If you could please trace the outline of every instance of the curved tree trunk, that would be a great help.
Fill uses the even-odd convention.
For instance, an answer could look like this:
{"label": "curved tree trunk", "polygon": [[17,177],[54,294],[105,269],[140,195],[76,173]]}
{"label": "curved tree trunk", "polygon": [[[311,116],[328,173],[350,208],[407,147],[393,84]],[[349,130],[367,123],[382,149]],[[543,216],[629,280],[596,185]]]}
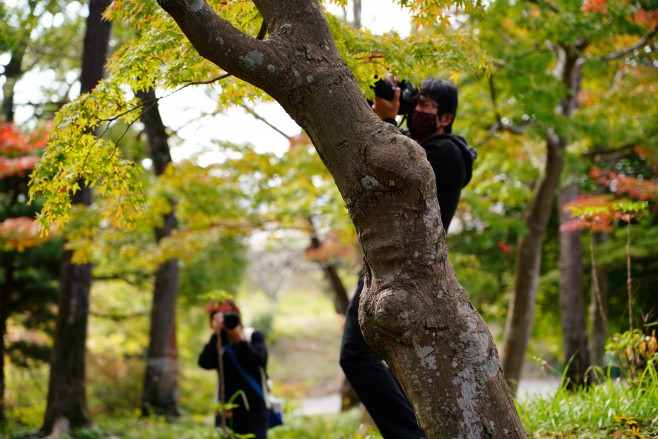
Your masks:
{"label": "curved tree trunk", "polygon": [[[85,375],[85,350],[90,294],[92,279],[92,263],[74,264],[72,260],[73,252],[66,249],[63,256],[61,275],[59,305],[50,374],[47,405],[42,431],[55,436],[66,434],[70,428],[90,427],[91,419],[87,406]],[[90,0],[89,11],[83,49],[81,80],[81,94],[91,91],[102,78],[108,50],[111,26],[109,22],[102,19],[102,14],[112,0]],[[81,189],[73,196],[72,203],[89,206],[92,200],[91,190],[80,181]]]}
{"label": "curved tree trunk", "polygon": [[[587,345],[587,331],[585,319],[585,309],[583,293],[583,277],[581,231],[559,232],[560,254],[560,293],[559,298],[564,344],[563,348],[567,370],[566,375],[568,388],[573,390],[583,385],[590,365]],[[560,223],[563,224],[571,219],[571,213],[562,211],[561,207],[568,203],[576,200],[578,196],[578,188],[574,184],[562,190],[559,197],[560,215]]]}
{"label": "curved tree trunk", "polygon": [[[146,371],[142,400],[142,415],[147,416],[151,411],[171,417],[180,416],[178,384],[178,366],[176,332],[176,305],[178,290],[179,266],[177,258],[160,263],[155,275]],[[172,161],[166,130],[159,111],[158,103],[154,89],[136,94],[145,105],[140,119],[144,125],[155,175],[161,176]],[[154,230],[157,243],[170,235],[178,226],[174,203],[170,203],[172,211],[163,217],[163,226]]]}
{"label": "curved tree trunk", "polygon": [[421,147],[375,115],[362,94],[352,73],[340,57],[319,3],[307,0],[254,0],[268,25],[269,37],[262,41],[246,36],[218,16],[203,1],[159,0],[159,4],[173,17],[200,54],[229,72],[264,90],[279,102],[292,118],[305,129],[340,190],[358,234],[367,264],[366,281],[360,308],[360,321],[366,339],[389,365],[410,399],[427,439],[449,438],[526,437],[503,376],[495,345],[485,323],[470,303],[449,262],[440,218],[433,172]]}

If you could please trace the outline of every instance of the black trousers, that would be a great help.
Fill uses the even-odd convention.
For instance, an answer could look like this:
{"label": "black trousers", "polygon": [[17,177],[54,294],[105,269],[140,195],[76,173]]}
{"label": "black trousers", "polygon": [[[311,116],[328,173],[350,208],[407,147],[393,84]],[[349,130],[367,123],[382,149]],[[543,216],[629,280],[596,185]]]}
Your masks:
{"label": "black trousers", "polygon": [[[251,411],[241,411],[235,410],[231,419],[227,419],[227,424],[235,433],[244,435],[248,434],[252,434],[254,439],[266,439],[267,435],[269,420],[269,413],[267,410]],[[216,416],[215,421],[216,428],[221,425],[221,420],[219,416]]]}
{"label": "black trousers", "polygon": [[340,363],[345,375],[373,419],[384,439],[419,439],[425,437],[419,427],[413,410],[401,387],[388,368],[364,339],[358,323],[358,306],[365,278],[361,276],[355,293],[347,310],[344,332],[341,344]]}

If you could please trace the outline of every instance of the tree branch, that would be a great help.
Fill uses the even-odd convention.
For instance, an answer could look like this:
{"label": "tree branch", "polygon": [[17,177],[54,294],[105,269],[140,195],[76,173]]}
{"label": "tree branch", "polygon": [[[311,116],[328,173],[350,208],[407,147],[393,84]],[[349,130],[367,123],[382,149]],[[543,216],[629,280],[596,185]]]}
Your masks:
{"label": "tree branch", "polygon": [[654,37],[658,31],[658,24],[645,36],[639,40],[634,44],[626,49],[616,52],[614,52],[600,58],[607,61],[623,57],[625,55],[641,47]]}
{"label": "tree branch", "polygon": [[284,137],[290,142],[292,143],[293,138],[272,124],[264,118],[257,113],[254,109],[250,107],[245,104],[241,104],[240,106],[251,115],[258,120],[264,123],[269,127]]}
{"label": "tree branch", "polygon": [[220,67],[227,72],[262,88],[263,83],[267,80],[269,63],[274,59],[278,59],[278,54],[268,42],[246,35],[220,16],[202,0],[158,0],[158,4],[173,18],[195,48],[202,56]]}

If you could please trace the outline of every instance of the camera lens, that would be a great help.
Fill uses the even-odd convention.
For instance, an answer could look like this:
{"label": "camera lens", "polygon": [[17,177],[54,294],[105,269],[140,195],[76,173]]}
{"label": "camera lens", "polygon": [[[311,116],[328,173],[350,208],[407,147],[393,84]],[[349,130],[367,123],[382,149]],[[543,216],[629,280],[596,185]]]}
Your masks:
{"label": "camera lens", "polygon": [[224,327],[231,330],[236,328],[240,323],[240,317],[235,313],[231,311],[227,311],[224,315],[224,324],[223,322]]}

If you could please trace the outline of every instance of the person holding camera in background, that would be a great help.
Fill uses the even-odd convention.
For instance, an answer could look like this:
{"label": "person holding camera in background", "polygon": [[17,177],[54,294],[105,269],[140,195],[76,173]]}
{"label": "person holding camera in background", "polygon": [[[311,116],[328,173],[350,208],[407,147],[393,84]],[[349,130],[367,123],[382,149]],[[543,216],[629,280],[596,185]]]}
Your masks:
{"label": "person holding camera in background", "polygon": [[[198,363],[201,368],[209,370],[221,368],[219,388],[220,402],[225,403],[240,392],[244,392],[244,397],[238,396],[233,400],[234,407],[223,413],[229,427],[237,434],[253,434],[255,439],[266,439],[269,421],[269,413],[264,394],[263,372],[266,368],[268,355],[263,334],[255,329],[249,338],[242,324],[240,309],[231,299],[209,305],[206,309],[210,314],[210,320],[213,334],[199,356]],[[215,416],[215,427],[222,426],[221,412]],[[221,348],[221,366],[219,361]]]}
{"label": "person holding camera in background", "polygon": [[[401,114],[406,117],[408,130],[401,131],[418,142],[423,148],[435,174],[437,193],[443,227],[446,233],[457,208],[462,188],[471,180],[473,163],[478,154],[462,136],[452,134],[452,126],[458,106],[457,88],[451,82],[435,78],[427,78],[422,83],[419,95],[412,85],[404,81],[399,83],[388,79],[378,81],[375,87],[375,101],[372,108],[381,119],[397,126],[396,117]],[[348,308],[341,345],[340,364],[347,378],[385,439],[424,439],[411,405],[401,387],[388,368],[364,339],[358,321],[358,309],[360,296],[364,285],[363,273],[359,278],[358,286]]]}

